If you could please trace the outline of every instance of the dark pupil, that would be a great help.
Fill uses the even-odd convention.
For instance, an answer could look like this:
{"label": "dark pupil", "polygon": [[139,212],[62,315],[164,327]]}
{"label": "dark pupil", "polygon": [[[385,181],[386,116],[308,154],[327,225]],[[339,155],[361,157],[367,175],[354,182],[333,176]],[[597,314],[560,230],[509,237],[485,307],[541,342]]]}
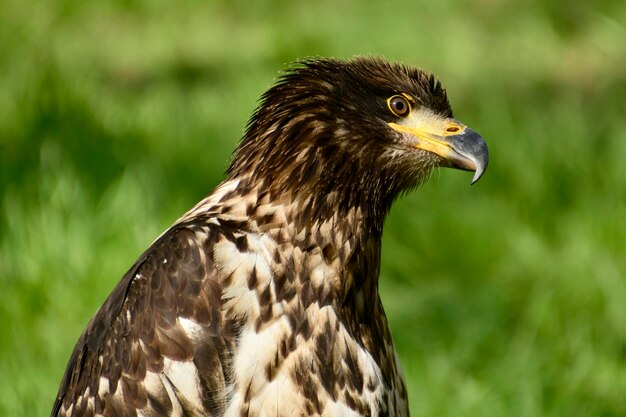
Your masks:
{"label": "dark pupil", "polygon": [[404,103],[400,100],[396,100],[394,104],[396,109],[399,113],[402,113],[404,111],[405,107]]}

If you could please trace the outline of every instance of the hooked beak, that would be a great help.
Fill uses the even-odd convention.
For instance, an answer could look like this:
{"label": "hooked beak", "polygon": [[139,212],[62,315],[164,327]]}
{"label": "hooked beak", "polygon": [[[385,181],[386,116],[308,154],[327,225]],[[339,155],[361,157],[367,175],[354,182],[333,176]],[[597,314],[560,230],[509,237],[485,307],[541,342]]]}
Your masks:
{"label": "hooked beak", "polygon": [[442,119],[429,115],[430,117],[409,117],[401,124],[389,123],[390,127],[397,131],[411,135],[415,147],[435,154],[444,159],[442,166],[451,167],[475,172],[471,184],[477,182],[486,170],[489,160],[488,148],[482,137],[475,131],[465,126],[452,118]]}

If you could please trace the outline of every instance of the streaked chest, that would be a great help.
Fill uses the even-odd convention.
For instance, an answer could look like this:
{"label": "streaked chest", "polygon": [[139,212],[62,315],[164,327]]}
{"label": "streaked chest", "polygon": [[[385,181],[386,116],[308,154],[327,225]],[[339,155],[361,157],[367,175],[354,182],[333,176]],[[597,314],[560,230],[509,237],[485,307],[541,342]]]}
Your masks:
{"label": "streaked chest", "polygon": [[235,317],[245,323],[241,329],[233,357],[231,393],[225,416],[233,416],[246,414],[276,416],[309,415],[337,416],[354,415],[402,415],[406,407],[394,392],[400,376],[396,372],[396,361],[392,345],[382,347],[386,363],[394,363],[392,369],[382,369],[377,360],[354,332],[344,321],[337,297],[345,284],[354,281],[341,256],[348,256],[350,248],[337,248],[335,242],[298,245],[298,238],[281,240],[279,234],[236,233],[219,241],[215,246],[213,257],[224,284],[223,297],[223,311],[226,318]]}

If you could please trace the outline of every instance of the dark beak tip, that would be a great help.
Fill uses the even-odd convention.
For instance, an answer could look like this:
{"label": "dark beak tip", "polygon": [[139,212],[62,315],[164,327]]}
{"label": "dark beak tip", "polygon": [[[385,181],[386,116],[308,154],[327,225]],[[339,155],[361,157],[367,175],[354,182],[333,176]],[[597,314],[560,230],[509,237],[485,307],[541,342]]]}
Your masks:
{"label": "dark beak tip", "polygon": [[454,149],[460,154],[471,161],[475,166],[474,175],[471,182],[471,185],[475,184],[482,176],[486,170],[489,162],[489,151],[486,143],[482,137],[476,132],[468,128],[464,133],[454,138],[452,144]]}
{"label": "dark beak tip", "polygon": [[474,175],[470,184],[473,185],[482,177],[486,170],[488,165],[489,160],[489,156],[488,151],[485,143],[485,149],[483,153],[479,154],[482,157],[477,157],[474,161],[476,166],[476,170],[474,171]]}
{"label": "dark beak tip", "polygon": [[484,168],[480,169],[477,168],[477,169],[475,172],[470,185],[474,185],[482,176],[484,174],[485,170]]}

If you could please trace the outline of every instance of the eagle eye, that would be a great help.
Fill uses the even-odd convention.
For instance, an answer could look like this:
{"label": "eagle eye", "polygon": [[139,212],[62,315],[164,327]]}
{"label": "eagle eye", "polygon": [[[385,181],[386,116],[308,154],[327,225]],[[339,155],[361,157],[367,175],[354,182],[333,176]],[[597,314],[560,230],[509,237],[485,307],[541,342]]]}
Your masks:
{"label": "eagle eye", "polygon": [[396,95],[391,97],[387,100],[387,104],[390,111],[395,115],[399,117],[404,117],[408,116],[411,110],[411,106],[406,98],[400,95]]}

